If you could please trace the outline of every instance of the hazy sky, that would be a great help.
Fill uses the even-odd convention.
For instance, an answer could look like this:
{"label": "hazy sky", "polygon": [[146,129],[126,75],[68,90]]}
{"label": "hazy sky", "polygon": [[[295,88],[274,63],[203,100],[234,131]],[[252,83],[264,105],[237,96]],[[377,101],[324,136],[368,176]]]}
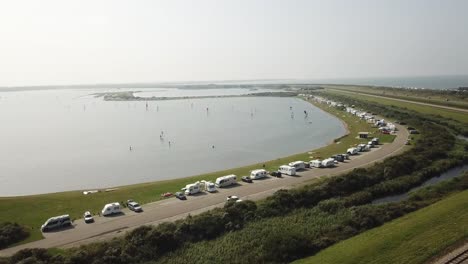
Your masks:
{"label": "hazy sky", "polygon": [[282,0],[184,1],[173,0],[163,1],[39,0],[0,0],[0,86],[15,85],[98,83],[241,79],[272,79],[295,78],[303,79],[357,77],[462,74],[468,74],[468,1],[431,0],[307,1]]}

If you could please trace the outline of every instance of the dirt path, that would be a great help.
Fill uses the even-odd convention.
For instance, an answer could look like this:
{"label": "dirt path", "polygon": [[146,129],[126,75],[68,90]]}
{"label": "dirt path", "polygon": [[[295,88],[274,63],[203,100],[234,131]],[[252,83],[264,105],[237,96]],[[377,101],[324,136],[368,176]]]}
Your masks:
{"label": "dirt path", "polygon": [[9,256],[24,248],[46,248],[57,247],[66,248],[107,239],[121,235],[128,231],[145,224],[156,224],[182,218],[190,214],[194,215],[214,208],[224,206],[227,195],[236,195],[245,200],[257,200],[265,198],[280,189],[286,189],[305,184],[312,179],[323,177],[328,177],[346,172],[358,167],[368,166],[385,158],[402,152],[405,148],[405,143],[409,135],[408,131],[404,127],[397,125],[399,130],[393,143],[382,145],[360,155],[352,156],[350,160],[338,164],[336,168],[319,169],[315,168],[300,172],[297,177],[285,176],[278,178],[270,177],[262,180],[258,180],[251,184],[245,183],[229,188],[224,188],[213,194],[205,193],[189,197],[185,202],[173,198],[143,205],[144,212],[136,213],[126,210],[123,215],[111,217],[95,217],[96,222],[92,224],[85,224],[82,219],[75,221],[72,228],[55,232],[46,233],[44,239],[6,249],[0,251],[0,256]]}
{"label": "dirt path", "polygon": [[367,94],[369,93],[364,93],[356,91],[346,91],[341,89],[337,89],[329,88],[327,89],[353,94],[361,94],[367,96],[391,100],[405,102],[415,104],[440,108],[451,110],[468,113],[468,109],[464,109],[460,108],[445,106],[434,104],[420,102],[402,99],[400,99],[389,97],[377,95]]}

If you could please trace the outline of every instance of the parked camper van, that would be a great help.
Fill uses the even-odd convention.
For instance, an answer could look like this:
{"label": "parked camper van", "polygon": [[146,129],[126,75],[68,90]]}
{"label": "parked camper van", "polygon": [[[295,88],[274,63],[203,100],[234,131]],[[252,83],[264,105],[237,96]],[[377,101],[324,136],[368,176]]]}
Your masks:
{"label": "parked camper van", "polygon": [[60,216],[52,217],[47,220],[41,227],[41,231],[44,232],[46,232],[55,229],[64,227],[71,226],[71,220],[69,216],[70,215],[62,215]]}
{"label": "parked camper van", "polygon": [[214,183],[212,182],[206,182],[205,185],[206,191],[210,192],[211,193],[217,192],[216,191],[216,187]]}
{"label": "parked camper van", "polygon": [[331,158],[329,158],[322,161],[322,166],[327,168],[332,167],[336,166],[335,165],[335,159]]}
{"label": "parked camper van", "polygon": [[117,202],[113,202],[115,203],[110,203],[105,205],[101,212],[102,216],[107,216],[109,215],[121,213],[121,207],[119,203]]}
{"label": "parked camper van", "polygon": [[372,141],[374,145],[379,145],[379,138],[374,138],[370,141]]}
{"label": "parked camper van", "polygon": [[322,166],[322,161],[317,159],[318,160],[311,160],[309,163],[311,168],[313,167],[317,168],[321,168]]}
{"label": "parked camper van", "polygon": [[286,165],[281,165],[283,166],[280,166],[278,171],[282,173],[283,174],[289,175],[292,176],[296,175],[296,171],[295,167],[290,166]]}
{"label": "parked camper van", "polygon": [[234,174],[231,175],[223,176],[216,179],[215,183],[216,187],[226,187],[237,183],[236,175],[232,175]]}
{"label": "parked camper van", "polygon": [[297,161],[289,163],[289,166],[294,167],[295,167],[296,171],[303,170],[306,168],[305,163],[302,161]]}
{"label": "parked camper van", "polygon": [[253,180],[255,180],[267,177],[268,173],[266,170],[262,169],[259,169],[251,171],[250,178]]}
{"label": "parked camper van", "polygon": [[181,190],[184,190],[185,194],[186,195],[190,195],[198,193],[201,191],[200,188],[199,184],[195,183],[194,184],[190,184],[186,185],[186,187]]}
{"label": "parked camper van", "polygon": [[347,148],[347,153],[350,155],[354,155],[358,154],[359,150],[356,148],[349,148],[348,150]]}

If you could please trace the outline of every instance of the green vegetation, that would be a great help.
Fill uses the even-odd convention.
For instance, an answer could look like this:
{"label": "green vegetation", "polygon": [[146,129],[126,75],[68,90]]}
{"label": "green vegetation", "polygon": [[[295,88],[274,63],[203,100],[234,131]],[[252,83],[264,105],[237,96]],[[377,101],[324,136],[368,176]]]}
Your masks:
{"label": "green vegetation", "polygon": [[328,94],[332,94],[345,95],[349,97],[367,101],[374,102],[385,105],[394,106],[415,111],[422,113],[452,119],[464,123],[468,123],[468,114],[464,112],[453,110],[434,107],[430,106],[415,104],[408,102],[403,102],[390,99],[380,98],[375,97],[362,94],[352,93],[347,91],[331,90],[325,90]]}
{"label": "green vegetation", "polygon": [[[178,191],[186,184],[201,180],[214,180],[221,175],[235,174],[239,176],[247,175],[251,170],[261,168],[264,163],[267,170],[277,170],[279,166],[297,160],[302,160],[306,161],[311,160],[311,154],[305,153],[301,153],[296,155],[238,168],[179,179],[138,184],[120,187],[116,190],[111,192],[101,192],[87,195],[83,195],[82,191],[75,191],[17,197],[8,197],[0,198],[0,223],[8,221],[14,221],[26,226],[31,230],[31,236],[24,242],[28,242],[41,239],[42,235],[39,228],[49,217],[64,214],[69,214],[74,219],[81,218],[83,213],[88,210],[95,214],[101,211],[104,204],[117,201],[122,203],[130,198],[135,200],[143,204],[161,200],[161,193]],[[348,126],[350,134],[341,138],[338,145],[337,143],[316,150],[312,155],[315,157],[328,157],[334,154],[344,152],[350,146],[364,141],[355,138],[358,132],[363,131],[377,131],[368,124],[356,117],[345,113],[334,108],[319,106],[323,109],[341,118]]]}
{"label": "green vegetation", "polygon": [[339,90],[363,93],[371,95],[375,95],[398,99],[408,100],[412,101],[459,108],[468,109],[468,94],[466,91],[456,90],[452,90],[410,89],[401,88],[381,87],[364,86],[346,85],[327,85],[323,87]]}
{"label": "green vegetation", "polygon": [[16,223],[6,222],[0,224],[0,249],[7,247],[7,246],[22,240],[28,236],[30,232],[24,227]]}
{"label": "green vegetation", "polygon": [[377,228],[373,229],[362,234],[341,242],[326,249],[314,256],[294,263],[339,263],[343,264],[362,263],[423,263],[457,241],[468,238],[468,198],[468,191],[463,191],[426,208],[422,209]]}

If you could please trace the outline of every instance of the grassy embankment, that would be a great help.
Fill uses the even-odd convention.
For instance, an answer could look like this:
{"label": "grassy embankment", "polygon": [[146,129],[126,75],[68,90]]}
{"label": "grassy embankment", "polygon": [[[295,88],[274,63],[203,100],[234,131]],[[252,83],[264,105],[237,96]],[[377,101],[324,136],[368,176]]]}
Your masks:
{"label": "grassy embankment", "polygon": [[468,190],[449,197],[437,203],[395,220],[389,223],[334,245],[311,257],[294,262],[295,263],[339,263],[343,264],[362,263],[423,263],[457,241],[468,238],[468,194]]}
{"label": "grassy embankment", "polygon": [[[81,217],[84,211],[89,210],[94,213],[100,212],[104,204],[117,201],[121,202],[131,198],[143,204],[153,202],[162,199],[160,195],[165,192],[175,192],[187,184],[200,180],[213,180],[221,175],[235,174],[239,176],[243,175],[247,175],[250,170],[261,168],[263,163],[259,163],[243,167],[179,179],[153,182],[119,187],[118,190],[110,192],[102,192],[84,196],[81,191],[74,191],[37,195],[17,197],[6,197],[0,198],[0,222],[10,221],[25,225],[31,229],[31,236],[23,243],[41,239],[42,235],[39,229],[40,225],[48,218],[52,216],[64,214],[70,214],[72,218],[76,219]],[[338,117],[347,124],[350,134],[341,138],[338,142],[316,150],[312,153],[302,153],[270,161],[264,163],[267,170],[276,170],[279,166],[295,160],[310,160],[311,156],[318,157],[328,157],[333,154],[344,152],[349,146],[360,143],[365,140],[356,139],[357,133],[361,131],[377,132],[376,128],[371,128],[369,124],[360,120],[356,117],[339,110],[321,105],[317,106]],[[382,138],[382,142],[388,142],[394,139],[387,136]]]}
{"label": "grassy embankment", "polygon": [[416,104],[413,104],[409,102],[403,102],[390,99],[382,98],[378,98],[370,96],[363,94],[354,93],[346,91],[341,91],[333,89],[326,89],[325,91],[326,93],[346,95],[347,96],[369,101],[374,102],[385,105],[392,105],[397,107],[404,108],[426,114],[437,115],[447,118],[450,118],[457,121],[468,124],[468,114],[460,111],[440,108],[435,107]]}
{"label": "grassy embankment", "polygon": [[325,85],[324,87],[346,91],[363,93],[373,95],[383,96],[392,98],[405,100],[409,100],[417,102],[433,104],[442,106],[455,107],[464,109],[468,109],[468,97],[460,93],[456,94],[450,93],[446,91],[432,90],[424,90],[402,89],[379,87],[378,88],[366,86],[330,85]]}

